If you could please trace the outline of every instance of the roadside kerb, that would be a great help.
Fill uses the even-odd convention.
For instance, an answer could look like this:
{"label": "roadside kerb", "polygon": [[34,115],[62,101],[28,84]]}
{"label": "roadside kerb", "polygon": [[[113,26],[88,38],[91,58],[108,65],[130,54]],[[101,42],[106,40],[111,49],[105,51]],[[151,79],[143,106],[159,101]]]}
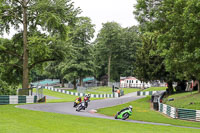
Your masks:
{"label": "roadside kerb", "polygon": [[[58,92],[71,95],[78,96],[84,96],[87,94],[85,93],[73,92],[65,90],[57,89],[52,86],[44,86],[44,88],[49,90]],[[91,94],[91,97],[94,98],[115,98],[119,97],[118,94],[119,93],[116,93],[112,94]],[[124,95],[124,93],[122,90],[120,93],[120,96]]]}

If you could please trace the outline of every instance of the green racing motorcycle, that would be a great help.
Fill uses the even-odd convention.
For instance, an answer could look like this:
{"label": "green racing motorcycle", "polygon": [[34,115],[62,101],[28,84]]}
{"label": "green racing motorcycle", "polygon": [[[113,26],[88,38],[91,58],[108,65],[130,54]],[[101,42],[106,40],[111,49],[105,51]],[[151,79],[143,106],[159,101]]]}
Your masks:
{"label": "green racing motorcycle", "polygon": [[125,120],[129,118],[129,116],[133,115],[132,114],[132,110],[130,109],[126,109],[128,110],[125,110],[119,113],[119,112],[115,115],[115,119],[120,119]]}

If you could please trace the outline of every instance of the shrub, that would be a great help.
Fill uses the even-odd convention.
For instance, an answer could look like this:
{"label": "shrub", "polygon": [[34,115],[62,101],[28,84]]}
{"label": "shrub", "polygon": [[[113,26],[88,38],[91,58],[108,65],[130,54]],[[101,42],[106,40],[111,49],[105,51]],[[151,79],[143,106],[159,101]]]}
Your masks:
{"label": "shrub", "polygon": [[10,86],[5,82],[0,80],[0,95],[16,95],[16,87],[14,86]]}

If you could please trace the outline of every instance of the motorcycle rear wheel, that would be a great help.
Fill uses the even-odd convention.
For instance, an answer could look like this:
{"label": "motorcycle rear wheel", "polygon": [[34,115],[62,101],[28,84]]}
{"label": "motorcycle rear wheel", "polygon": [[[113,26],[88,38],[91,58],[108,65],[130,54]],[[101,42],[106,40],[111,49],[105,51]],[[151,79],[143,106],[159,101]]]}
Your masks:
{"label": "motorcycle rear wheel", "polygon": [[78,104],[74,102],[73,108],[74,106],[75,108]]}
{"label": "motorcycle rear wheel", "polygon": [[78,106],[76,110],[78,113],[83,107],[82,106]]}
{"label": "motorcycle rear wheel", "polygon": [[118,114],[116,114],[115,117],[115,119],[119,119],[117,118],[118,116]]}

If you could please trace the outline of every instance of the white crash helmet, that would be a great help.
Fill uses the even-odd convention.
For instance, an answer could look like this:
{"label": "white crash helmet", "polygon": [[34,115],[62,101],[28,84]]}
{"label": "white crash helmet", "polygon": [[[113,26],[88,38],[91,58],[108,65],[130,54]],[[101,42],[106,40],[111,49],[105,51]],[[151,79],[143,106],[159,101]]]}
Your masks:
{"label": "white crash helmet", "polygon": [[129,108],[132,109],[133,108],[130,104]]}

